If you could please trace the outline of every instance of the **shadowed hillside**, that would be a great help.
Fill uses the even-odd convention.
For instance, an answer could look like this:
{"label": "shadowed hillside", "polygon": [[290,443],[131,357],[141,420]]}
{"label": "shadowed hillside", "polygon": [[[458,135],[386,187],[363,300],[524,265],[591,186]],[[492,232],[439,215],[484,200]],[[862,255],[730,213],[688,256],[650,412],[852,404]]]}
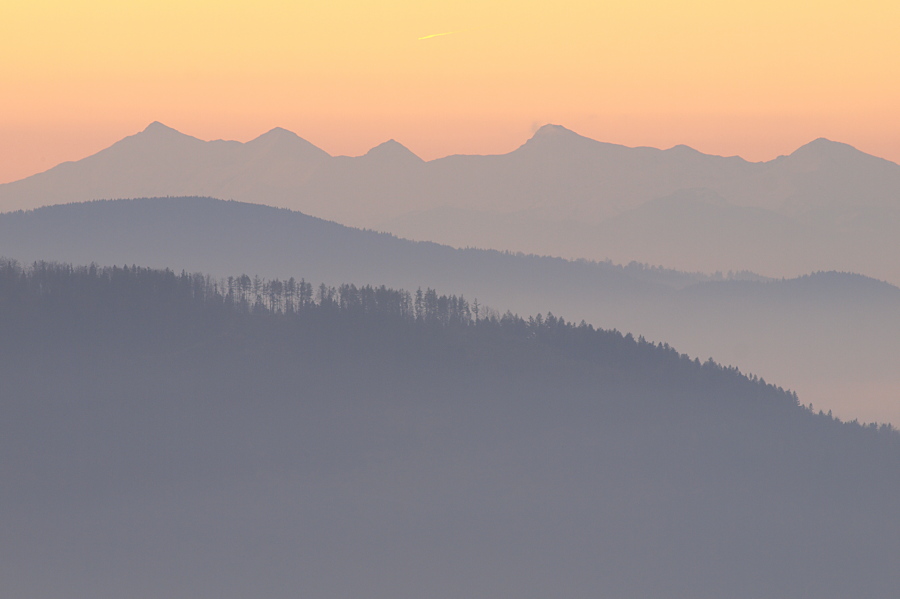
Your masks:
{"label": "shadowed hillside", "polygon": [[897,400],[900,380],[900,289],[865,277],[836,273],[821,273],[802,279],[768,281],[743,273],[751,281],[715,280],[711,277],[637,265],[624,266],[470,249],[462,250],[431,243],[412,242],[384,234],[354,229],[283,209],[203,198],[149,198],[140,200],[106,201],[49,207],[33,211],[0,215],[0,255],[22,261],[51,260],[108,265],[138,264],[225,276],[238,271],[285,279],[300,272],[310,280],[335,285],[348,281],[410,289],[427,288],[455,291],[480,302],[525,314],[549,311],[671,344],[692,355],[738,366],[798,391],[804,404],[810,402],[852,419],[900,422]]}
{"label": "shadowed hillside", "polygon": [[0,500],[0,587],[6,597],[113,599],[139,592],[150,597],[298,597],[449,598],[462,596],[683,598],[810,597],[887,597],[897,588],[900,526],[894,502],[900,487],[898,435],[889,429],[846,424],[800,408],[794,395],[730,369],[689,359],[670,348],[548,316],[531,318],[474,316],[475,303],[453,296],[344,285],[338,288],[237,276],[221,285],[206,277],[135,268],[100,269],[42,265],[27,271],[6,264],[0,270],[0,465],[5,485]]}

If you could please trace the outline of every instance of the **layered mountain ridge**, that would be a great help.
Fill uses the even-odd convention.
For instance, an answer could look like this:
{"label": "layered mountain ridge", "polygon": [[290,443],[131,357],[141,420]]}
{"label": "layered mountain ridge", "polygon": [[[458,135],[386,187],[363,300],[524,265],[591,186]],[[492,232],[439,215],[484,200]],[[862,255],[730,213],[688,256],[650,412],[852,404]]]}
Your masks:
{"label": "layered mountain ridge", "polygon": [[220,599],[321,597],[436,598],[514,596],[522,599],[620,597],[639,599],[745,599],[749,597],[884,598],[897,589],[900,526],[895,497],[900,493],[900,436],[890,427],[844,423],[797,405],[797,396],[731,368],[690,359],[670,347],[554,317],[487,316],[461,297],[348,285],[314,291],[307,281],[263,281],[242,277],[221,286],[206,276],[153,269],[40,264],[26,269],[0,263],[0,469],[5,483],[0,499],[0,588],[6,596],[51,599],[112,599],[141,593],[150,597],[215,597]]}
{"label": "layered mountain ridge", "polygon": [[474,249],[458,249],[429,242],[414,242],[377,232],[354,229],[286,209],[207,198],[145,198],[52,206],[26,212],[0,214],[0,255],[27,263],[42,260],[108,265],[136,264],[223,276],[240,273],[272,277],[303,277],[313,282],[385,285],[413,290],[428,287],[461,293],[484,304],[525,314],[547,312],[673,344],[691,355],[741,367],[798,392],[804,402],[813,402],[849,419],[900,422],[895,396],[900,386],[900,288],[848,273],[820,273],[804,279],[770,280],[745,273],[733,280],[635,265],[626,266]]}
{"label": "layered mountain ridge", "polygon": [[[202,195],[289,208],[348,225],[391,232],[407,238],[434,241],[460,247],[479,247],[567,257],[658,264],[690,271],[753,270],[769,276],[794,276],[817,270],[851,270],[900,284],[900,266],[889,257],[900,251],[895,233],[900,222],[900,166],[823,137],[773,161],[754,163],[735,157],[711,156],[681,145],[665,150],[643,147],[632,148],[593,140],[558,125],[545,125],[520,147],[506,154],[486,156],[456,155],[425,162],[394,139],[379,145],[360,157],[332,156],[291,132],[278,127],[246,143],[220,140],[205,142],[155,122],[142,131],[94,155],[0,187],[0,211],[103,198]],[[670,226],[662,237],[655,222],[662,218],[657,199],[692,196],[702,199],[717,196],[723,201],[667,206]],[[753,210],[759,218],[735,218]]]}

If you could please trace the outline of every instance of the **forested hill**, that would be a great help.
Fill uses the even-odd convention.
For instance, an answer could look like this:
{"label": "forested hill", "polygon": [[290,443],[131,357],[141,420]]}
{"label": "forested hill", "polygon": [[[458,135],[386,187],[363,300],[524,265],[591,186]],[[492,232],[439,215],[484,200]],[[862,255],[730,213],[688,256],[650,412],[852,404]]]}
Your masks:
{"label": "forested hill", "polygon": [[695,598],[891,596],[899,584],[900,526],[895,500],[900,490],[900,438],[891,428],[844,423],[798,406],[795,395],[729,368],[689,359],[671,348],[547,315],[525,319],[484,310],[463,297],[347,285],[335,287],[238,277],[220,282],[201,276],[146,269],[3,265],[0,269],[0,544],[0,596],[111,599],[140,593],[145,597],[286,597],[448,598],[461,596]]}
{"label": "forested hill", "polygon": [[477,288],[498,298],[540,288],[549,281],[568,288],[576,281],[595,294],[629,294],[661,288],[682,287],[711,277],[635,264],[625,267],[606,262],[572,261],[489,250],[459,249],[428,242],[413,242],[387,234],[352,228],[294,211],[206,197],[155,197],[126,200],[101,200],[0,214],[0,256],[30,262],[37,260],[63,260],[76,263],[135,264],[224,275],[246,272],[272,277],[286,277],[301,271],[310,279],[336,285],[349,280],[405,287],[429,286],[453,289]]}
{"label": "forested hill", "polygon": [[25,262],[47,260],[106,265],[135,264],[225,276],[243,272],[284,279],[300,273],[309,280],[335,286],[348,282],[408,289],[428,288],[457,293],[525,315],[549,311],[672,345],[691,355],[736,365],[798,392],[803,403],[813,402],[849,419],[900,422],[900,408],[895,401],[900,388],[900,288],[882,289],[861,277],[817,275],[806,281],[723,281],[698,284],[709,277],[658,268],[523,255],[475,249],[459,249],[346,227],[297,212],[258,205],[203,198],[180,197],[101,201],[47,207],[28,212],[0,214],[0,255]]}

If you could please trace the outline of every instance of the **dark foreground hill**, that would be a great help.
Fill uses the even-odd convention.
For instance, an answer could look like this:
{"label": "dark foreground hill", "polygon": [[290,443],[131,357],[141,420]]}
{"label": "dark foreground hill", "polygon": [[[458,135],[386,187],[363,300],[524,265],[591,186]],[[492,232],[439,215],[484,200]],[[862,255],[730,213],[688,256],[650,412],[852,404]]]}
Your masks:
{"label": "dark foreground hill", "polygon": [[297,212],[258,205],[203,198],[146,198],[52,206],[32,211],[0,214],[0,255],[26,262],[45,260],[107,265],[135,264],[225,276],[241,271],[283,279],[301,272],[309,280],[335,285],[348,281],[409,289],[430,287],[463,294],[487,304],[524,314],[551,311],[571,318],[669,343],[692,355],[735,365],[797,391],[802,401],[831,409],[849,419],[900,423],[900,289],[865,277],[834,273],[784,281],[705,281],[711,277],[634,265],[624,266],[442,246],[346,227]]}
{"label": "dark foreground hill", "polygon": [[0,596],[109,599],[129,596],[219,598],[356,597],[400,599],[426,597],[828,598],[892,596],[900,582],[900,519],[895,508],[900,485],[900,441],[895,431],[840,422],[798,407],[795,395],[715,364],[693,361],[670,348],[552,318],[474,318],[475,305],[461,298],[369,288],[313,288],[304,281],[265,283],[241,276],[220,287],[204,277],[149,270],[42,267],[26,272],[8,265],[0,270],[0,528]]}

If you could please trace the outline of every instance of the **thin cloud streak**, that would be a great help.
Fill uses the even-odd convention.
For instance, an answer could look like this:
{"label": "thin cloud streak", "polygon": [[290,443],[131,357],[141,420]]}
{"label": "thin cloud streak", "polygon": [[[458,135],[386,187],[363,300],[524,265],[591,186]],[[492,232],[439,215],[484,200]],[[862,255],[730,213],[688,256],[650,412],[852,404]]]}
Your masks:
{"label": "thin cloud streak", "polygon": [[419,40],[424,40],[433,38],[462,32],[463,31],[452,31],[448,32],[440,33],[428,35],[422,37],[416,38]]}

